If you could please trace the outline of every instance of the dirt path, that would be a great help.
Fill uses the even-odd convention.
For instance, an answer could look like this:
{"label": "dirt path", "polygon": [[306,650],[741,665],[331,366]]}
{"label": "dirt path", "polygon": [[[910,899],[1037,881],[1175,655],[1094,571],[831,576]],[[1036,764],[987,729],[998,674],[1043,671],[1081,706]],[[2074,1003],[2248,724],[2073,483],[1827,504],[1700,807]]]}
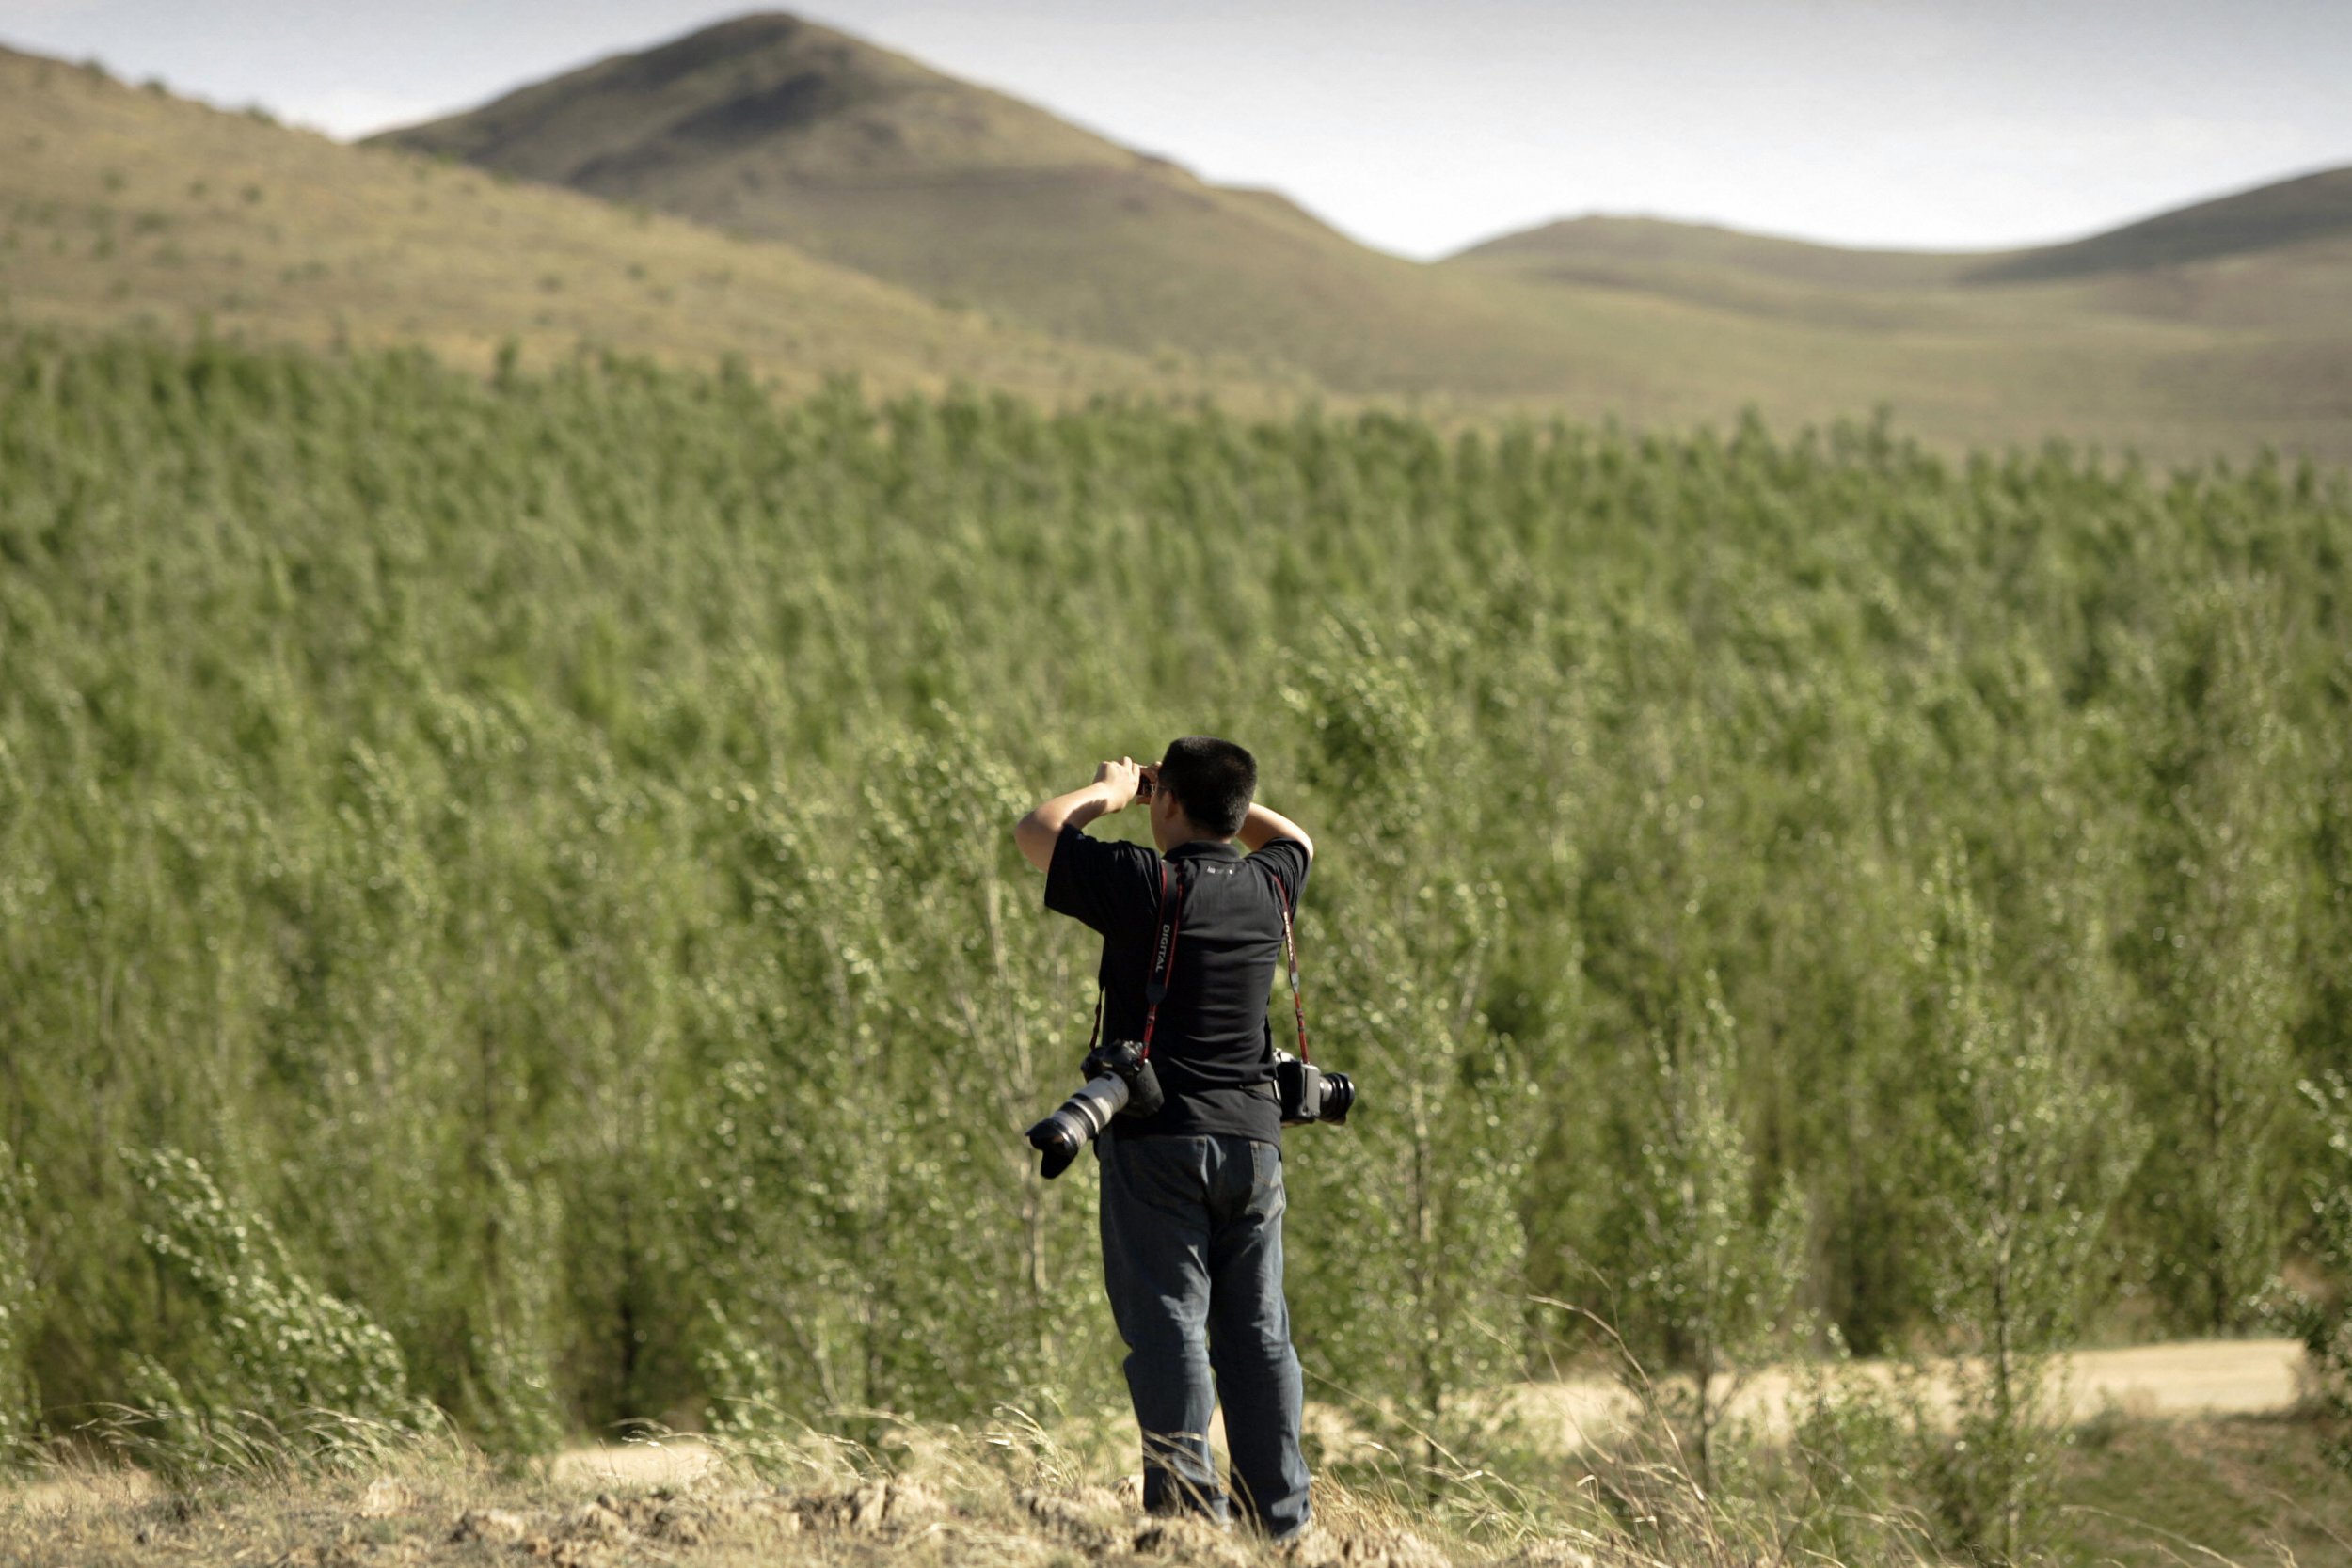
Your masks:
{"label": "dirt path", "polygon": [[[2110,1405],[2133,1417],[2270,1413],[2290,1407],[2298,1396],[2302,1349],[2291,1338],[2190,1342],[2077,1353],[2065,1358],[2064,1398],[2073,1419],[2088,1419]],[[1606,1436],[1634,1417],[1635,1402],[1620,1386],[1597,1378],[1532,1385],[1515,1402],[1519,1412],[1540,1424],[1555,1422],[1571,1449]],[[1749,1378],[1732,1397],[1731,1415],[1778,1435],[1789,1430],[1792,1410],[1803,1399],[1804,1370],[1776,1367]],[[1899,1370],[1889,1363],[1857,1363],[1854,1371],[1885,1386],[1894,1386]],[[1939,1388],[1930,1399],[1948,1399]]]}
{"label": "dirt path", "polygon": [[[2290,1338],[2190,1342],[2077,1353],[2067,1358],[2065,1391],[2073,1419],[2088,1419],[2110,1405],[2134,1418],[2268,1413],[2285,1410],[2297,1400],[2302,1347]],[[1524,1386],[1514,1399],[1518,1411],[1540,1427],[1553,1422],[1570,1449],[1604,1438],[1637,1417],[1635,1402],[1613,1381],[1589,1379]],[[719,1463],[713,1451],[688,1436],[661,1444],[573,1449],[556,1461],[559,1480],[640,1486],[691,1480]],[[1792,1408],[1803,1399],[1804,1369],[1776,1367],[1750,1378],[1734,1398],[1733,1414],[1778,1436],[1789,1431]],[[1345,1445],[1354,1427],[1339,1410],[1315,1408],[1309,1414],[1327,1448]],[[1890,1386],[1898,1375],[1892,1363],[1859,1363],[1856,1372]],[[1212,1422],[1211,1441],[1223,1450],[1221,1415]]]}
{"label": "dirt path", "polygon": [[696,1438],[680,1436],[655,1443],[570,1449],[554,1460],[552,1478],[561,1484],[580,1488],[612,1486],[634,1488],[690,1481],[706,1474],[722,1463],[719,1454]]}

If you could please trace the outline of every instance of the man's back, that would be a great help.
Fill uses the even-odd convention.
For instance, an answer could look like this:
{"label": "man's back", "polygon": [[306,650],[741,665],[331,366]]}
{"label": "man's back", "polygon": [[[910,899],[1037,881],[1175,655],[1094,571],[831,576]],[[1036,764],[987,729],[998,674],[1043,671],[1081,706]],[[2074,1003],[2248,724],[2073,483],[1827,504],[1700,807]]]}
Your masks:
{"label": "man's back", "polygon": [[1055,848],[1044,898],[1048,908],[1078,919],[1104,936],[1104,1037],[1141,1040],[1161,911],[1163,878],[1179,917],[1173,973],[1153,1031],[1152,1057],[1168,1101],[1154,1117],[1120,1121],[1124,1135],[1231,1134],[1279,1144],[1280,1121],[1272,1085],[1266,1007],[1282,952],[1284,916],[1303,889],[1310,863],[1303,843],[1277,838],[1246,858],[1231,844],[1201,840],[1178,846],[1165,857],[1140,846],[1093,839],[1074,828],[1064,828]]}

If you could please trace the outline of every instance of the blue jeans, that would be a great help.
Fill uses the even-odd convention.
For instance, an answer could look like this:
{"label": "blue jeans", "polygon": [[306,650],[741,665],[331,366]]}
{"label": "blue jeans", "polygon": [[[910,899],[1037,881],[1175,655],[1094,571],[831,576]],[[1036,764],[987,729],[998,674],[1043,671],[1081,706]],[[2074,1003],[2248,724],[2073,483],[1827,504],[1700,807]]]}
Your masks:
{"label": "blue jeans", "polygon": [[1223,1521],[1232,1514],[1214,1467],[1206,1433],[1213,1411],[1222,1400],[1236,1496],[1244,1517],[1279,1541],[1298,1533],[1309,1520],[1309,1479],[1300,1445],[1303,1390],[1282,1287],[1281,1222],[1285,1202],[1279,1148],[1236,1135],[1120,1137],[1116,1122],[1101,1139],[1101,1231],[1106,1287],[1120,1334],[1131,1351],[1123,1364],[1144,1445],[1144,1502],[1150,1513],[1196,1511]]}

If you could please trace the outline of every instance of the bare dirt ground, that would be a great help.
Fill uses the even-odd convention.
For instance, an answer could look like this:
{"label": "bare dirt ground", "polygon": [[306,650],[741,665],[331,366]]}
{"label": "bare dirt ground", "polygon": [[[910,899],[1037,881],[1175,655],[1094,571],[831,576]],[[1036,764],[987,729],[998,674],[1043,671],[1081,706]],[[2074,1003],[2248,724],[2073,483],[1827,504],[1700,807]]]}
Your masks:
{"label": "bare dirt ground", "polygon": [[[2081,1352],[2066,1357],[2058,1392],[2072,1418],[2084,1421],[2111,1406],[2133,1418],[2271,1414],[2290,1408],[2299,1397],[2303,1349],[2295,1339],[2202,1341]],[[1637,1401],[1609,1379],[1583,1379],[1528,1386],[1514,1402],[1514,1410],[1541,1428],[1556,1422],[1563,1441],[1571,1449],[1606,1437],[1638,1416]],[[1756,1425],[1768,1434],[1786,1433],[1805,1395],[1810,1369],[1774,1367],[1733,1385],[1719,1384],[1733,1418]],[[1849,1374],[1892,1388],[1903,1374],[1892,1362],[1852,1363]],[[1930,1375],[1925,1393],[1931,1405],[1949,1404],[1947,1380]]]}
{"label": "bare dirt ground", "polygon": [[[569,1454],[550,1471],[506,1475],[456,1444],[423,1442],[412,1451],[387,1450],[347,1473],[302,1471],[217,1479],[179,1493],[91,1472],[0,1492],[0,1564],[16,1568],[1646,1568],[1642,1562],[1605,1563],[1573,1536],[1475,1546],[1387,1501],[1325,1486],[1311,1538],[1286,1549],[1199,1521],[1145,1518],[1133,1491],[1088,1481],[1074,1469],[1103,1470],[1036,1433],[964,1433],[922,1431],[907,1475],[861,1476],[839,1466],[840,1449],[818,1444],[780,1463],[798,1478],[781,1482],[716,1465],[700,1444]],[[666,1473],[691,1471],[694,1479],[644,1483]]]}

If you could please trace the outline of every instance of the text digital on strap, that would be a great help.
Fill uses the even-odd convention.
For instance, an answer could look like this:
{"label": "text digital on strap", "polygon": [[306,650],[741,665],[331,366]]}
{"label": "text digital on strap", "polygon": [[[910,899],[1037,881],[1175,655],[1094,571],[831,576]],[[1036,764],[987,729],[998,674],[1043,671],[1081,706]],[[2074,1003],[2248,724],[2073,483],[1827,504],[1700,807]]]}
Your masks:
{"label": "text digital on strap", "polygon": [[1152,976],[1145,991],[1148,1005],[1139,1056],[1149,1058],[1158,1011],[1172,980],[1179,931],[1183,887],[1181,871],[1172,879],[1168,863],[1163,859],[1160,869],[1162,886],[1157,945],[1154,949]]}

